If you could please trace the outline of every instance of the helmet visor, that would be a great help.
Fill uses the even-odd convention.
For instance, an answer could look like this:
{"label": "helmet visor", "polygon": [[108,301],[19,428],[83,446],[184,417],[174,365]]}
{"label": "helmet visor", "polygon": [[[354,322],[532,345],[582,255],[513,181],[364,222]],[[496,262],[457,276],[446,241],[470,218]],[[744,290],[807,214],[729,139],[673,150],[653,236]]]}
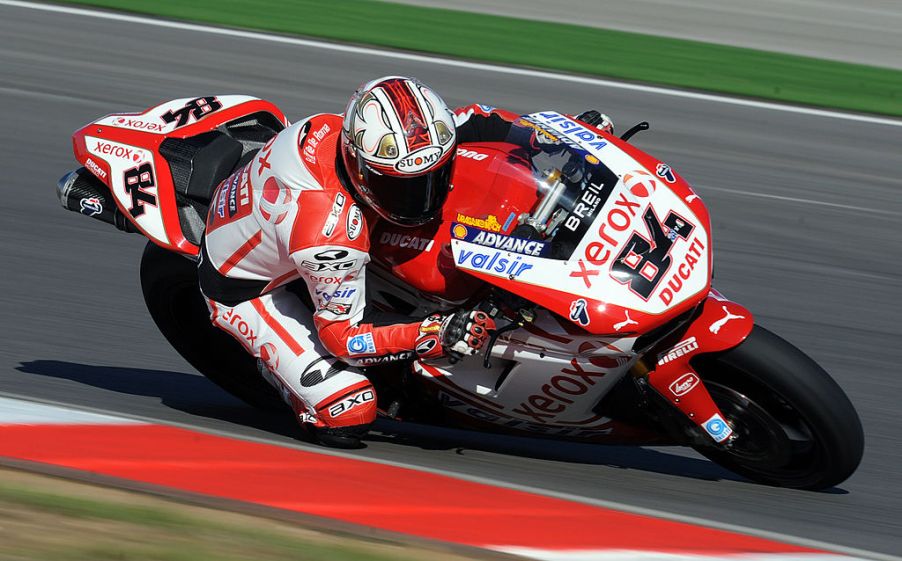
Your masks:
{"label": "helmet visor", "polygon": [[365,165],[360,166],[361,180],[375,208],[384,218],[403,226],[418,226],[430,221],[438,215],[449,193],[452,159],[442,166],[425,174],[412,177],[403,177],[380,174]]}

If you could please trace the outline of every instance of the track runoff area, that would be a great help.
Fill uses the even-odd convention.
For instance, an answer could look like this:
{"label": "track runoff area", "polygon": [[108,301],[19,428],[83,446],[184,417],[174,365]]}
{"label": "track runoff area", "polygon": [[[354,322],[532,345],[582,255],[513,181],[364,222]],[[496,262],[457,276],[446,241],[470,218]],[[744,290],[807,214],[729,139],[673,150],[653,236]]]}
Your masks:
{"label": "track runoff area", "polygon": [[65,468],[70,475],[106,476],[127,485],[136,483],[283,510],[359,527],[362,534],[373,528],[390,533],[551,561],[694,561],[735,559],[745,561],[814,561],[866,559],[871,556],[834,553],[819,547],[798,545],[784,541],[529,492],[443,474],[298,447],[282,446],[40,403],[0,397],[0,463]]}

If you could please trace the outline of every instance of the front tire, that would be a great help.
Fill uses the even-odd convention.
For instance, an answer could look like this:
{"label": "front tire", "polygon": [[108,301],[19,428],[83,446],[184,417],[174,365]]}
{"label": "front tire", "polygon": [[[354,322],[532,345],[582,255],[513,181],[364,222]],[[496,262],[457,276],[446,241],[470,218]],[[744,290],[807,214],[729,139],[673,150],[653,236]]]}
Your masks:
{"label": "front tire", "polygon": [[829,488],[846,480],[857,468],[863,455],[864,435],[858,414],[844,392],[822,368],[796,347],[762,327],[756,325],[746,340],[738,346],[722,353],[699,357],[693,364],[712,396],[738,435],[728,448],[705,445],[695,447],[699,452],[722,466],[755,481],[777,486],[814,490]]}
{"label": "front tire", "polygon": [[195,263],[179,255],[163,249],[148,241],[141,260],[140,274],[145,303],[156,325],[173,348],[200,373],[236,397],[256,408],[272,410],[287,407],[273,387],[265,381],[258,371],[255,358],[248,354],[237,341],[211,323],[208,310],[198,287],[197,271]]}

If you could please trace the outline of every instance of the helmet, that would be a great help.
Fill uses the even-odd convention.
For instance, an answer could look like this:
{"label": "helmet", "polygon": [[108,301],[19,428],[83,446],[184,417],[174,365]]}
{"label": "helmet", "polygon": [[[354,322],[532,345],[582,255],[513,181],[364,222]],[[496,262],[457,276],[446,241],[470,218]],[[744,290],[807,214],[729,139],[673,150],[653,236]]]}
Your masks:
{"label": "helmet", "polygon": [[359,197],[384,218],[401,226],[419,226],[437,217],[448,195],[456,134],[453,114],[440,97],[419,81],[410,78],[391,76],[371,81],[361,86],[351,98],[344,117],[341,152],[348,176]]}

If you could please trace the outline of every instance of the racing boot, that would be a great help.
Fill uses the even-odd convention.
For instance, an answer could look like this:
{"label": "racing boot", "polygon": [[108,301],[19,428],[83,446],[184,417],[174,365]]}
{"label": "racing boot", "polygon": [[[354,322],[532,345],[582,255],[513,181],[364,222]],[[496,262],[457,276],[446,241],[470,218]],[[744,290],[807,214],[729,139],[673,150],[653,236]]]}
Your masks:
{"label": "racing boot", "polygon": [[322,400],[315,407],[315,416],[310,414],[301,404],[295,408],[298,419],[316,441],[325,446],[348,449],[365,447],[361,440],[367,433],[377,414],[376,392],[374,387],[367,381],[345,389]]}

